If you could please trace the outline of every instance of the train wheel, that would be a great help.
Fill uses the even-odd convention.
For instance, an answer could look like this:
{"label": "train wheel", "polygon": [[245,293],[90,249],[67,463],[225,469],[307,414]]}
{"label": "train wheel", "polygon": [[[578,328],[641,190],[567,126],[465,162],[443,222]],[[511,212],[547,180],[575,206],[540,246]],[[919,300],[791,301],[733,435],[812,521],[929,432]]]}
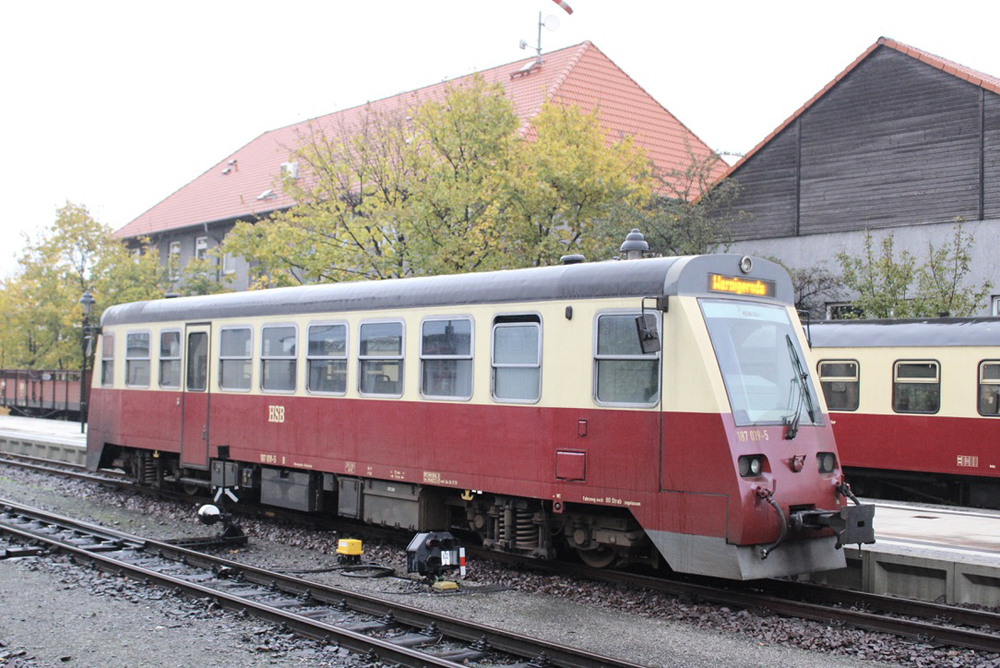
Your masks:
{"label": "train wheel", "polygon": [[197,485],[193,484],[182,484],[182,490],[186,495],[190,496],[194,496],[198,495],[202,488]]}
{"label": "train wheel", "polygon": [[614,550],[606,546],[601,546],[596,549],[577,549],[577,553],[582,561],[587,565],[593,568],[605,568],[613,564],[616,560],[618,555]]}

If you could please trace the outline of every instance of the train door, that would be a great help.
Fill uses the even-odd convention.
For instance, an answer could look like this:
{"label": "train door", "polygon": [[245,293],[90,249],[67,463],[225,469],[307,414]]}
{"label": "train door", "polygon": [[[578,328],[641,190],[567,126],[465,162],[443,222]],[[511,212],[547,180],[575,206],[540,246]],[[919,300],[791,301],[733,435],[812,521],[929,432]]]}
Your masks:
{"label": "train door", "polygon": [[209,384],[211,325],[205,324],[188,324],[185,331],[186,369],[183,391],[183,413],[181,447],[181,464],[188,467],[207,468],[208,462],[209,407],[210,399]]}

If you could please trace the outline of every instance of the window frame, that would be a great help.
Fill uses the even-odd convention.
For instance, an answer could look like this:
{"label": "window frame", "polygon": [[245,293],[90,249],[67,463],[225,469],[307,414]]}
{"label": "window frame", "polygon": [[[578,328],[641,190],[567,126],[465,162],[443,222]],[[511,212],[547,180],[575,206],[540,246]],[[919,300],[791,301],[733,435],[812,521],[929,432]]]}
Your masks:
{"label": "window frame", "polygon": [[236,257],[231,253],[225,253],[222,258],[222,274],[232,274],[236,273]]}
{"label": "window frame", "polygon": [[[599,324],[601,318],[610,316],[615,317],[630,316],[634,318],[642,315],[644,311],[632,309],[610,309],[597,312],[593,320],[592,339],[592,399],[597,405],[604,406],[627,407],[640,407],[647,408],[659,405],[662,394],[662,365],[661,358],[663,345],[662,322],[662,315],[656,311],[646,311],[657,313],[657,333],[661,341],[661,350],[650,354],[599,354]],[[600,361],[653,361],[656,367],[657,385],[656,392],[651,402],[638,402],[610,401],[598,398]],[[639,346],[638,333],[636,333],[636,345]]]}
{"label": "window frame", "polygon": [[[306,327],[305,357],[306,361],[306,380],[305,385],[307,393],[327,396],[345,396],[349,387],[350,333],[350,325],[345,321],[317,321],[308,323]],[[335,361],[343,361],[345,379],[343,391],[318,390],[311,387],[312,373],[312,365],[314,361],[324,362]],[[315,327],[342,327],[344,331],[344,352],[342,356],[330,355],[314,355],[310,353],[311,331]]]}
{"label": "window frame", "polygon": [[[218,359],[219,368],[217,384],[220,391],[241,392],[252,392],[253,383],[254,328],[249,325],[228,325],[220,327],[218,343]],[[250,332],[249,352],[246,356],[224,355],[223,337],[227,331],[246,330]],[[246,387],[228,387],[223,384],[225,377],[224,367],[226,362],[241,361],[249,366],[250,372]]]}
{"label": "window frame", "polygon": [[[861,366],[859,361],[855,359],[848,359],[831,358],[827,359],[822,359],[817,362],[816,375],[820,384],[820,388],[824,395],[824,399],[827,405],[827,409],[831,411],[846,412],[856,412],[860,407],[861,390],[860,375]],[[857,388],[857,404],[852,408],[835,408],[831,407],[825,384],[826,383],[854,383]],[[852,364],[855,368],[855,372],[853,376],[823,375],[823,367],[826,364]]]}
{"label": "window frame", "polygon": [[[930,415],[940,412],[941,406],[941,385],[942,371],[940,361],[933,359],[898,359],[893,362],[892,375],[891,410],[897,414],[907,414]],[[935,385],[937,390],[936,409],[927,411],[907,410],[899,410],[897,404],[897,392],[901,384],[912,385]],[[936,372],[934,378],[913,377],[900,381],[899,371],[900,365],[934,365]]]}
{"label": "window frame", "polygon": [[[131,388],[149,388],[151,379],[152,369],[152,361],[151,346],[152,336],[150,330],[146,329],[140,330],[132,330],[126,331],[125,371],[125,386]],[[145,357],[131,356],[131,342],[133,337],[145,335],[146,339],[146,352]],[[145,379],[145,383],[135,383],[131,382],[131,374],[133,370],[133,365],[142,362],[146,363]]]}
{"label": "window frame", "polygon": [[[261,325],[260,334],[259,365],[260,372],[258,384],[261,392],[272,394],[294,394],[298,387],[298,353],[300,346],[298,325],[291,323],[267,323]],[[293,330],[294,336],[295,352],[290,355],[279,355],[273,354],[265,355],[264,347],[267,340],[265,334],[265,330],[276,329],[289,329]],[[291,389],[280,389],[270,388],[265,385],[267,376],[266,367],[269,362],[286,362],[292,360],[292,372],[293,385]]]}
{"label": "window frame", "polygon": [[[358,378],[357,389],[360,396],[369,397],[386,397],[397,398],[402,397],[405,392],[405,363],[406,341],[406,321],[400,318],[381,318],[361,321],[358,326],[356,357],[358,361]],[[399,324],[400,328],[399,338],[400,342],[399,355],[370,355],[361,353],[362,346],[365,342],[363,331],[367,325]],[[389,361],[398,360],[399,372],[399,393],[390,393],[366,392],[364,388],[365,382],[365,364],[373,362],[383,360]]]}
{"label": "window frame", "polygon": [[[182,246],[181,241],[177,240],[168,242],[167,264],[170,280],[177,280],[180,275],[180,270]],[[177,260],[172,267],[171,264],[172,260]]]}
{"label": "window frame", "polygon": [[[1000,417],[1000,378],[995,380],[991,379],[984,383],[984,369],[987,365],[1000,367],[1000,359],[984,359],[979,362],[977,370],[977,413],[981,416],[991,418],[995,418]],[[983,404],[982,399],[983,386],[996,386],[996,393],[993,397],[997,403],[996,411],[991,413],[986,413],[982,411]]]}
{"label": "window frame", "polygon": [[[473,317],[468,315],[457,315],[451,316],[436,315],[423,318],[420,323],[419,340],[420,379],[419,383],[421,396],[428,399],[455,401],[470,401],[474,393],[475,360],[475,321]],[[431,322],[451,322],[460,321],[469,323],[469,354],[425,354],[424,347],[425,341],[424,326]],[[438,394],[431,394],[426,391],[425,366],[426,361],[441,361],[468,362],[468,374],[467,379],[469,391],[467,395],[461,394],[446,395]],[[456,377],[462,374],[456,372]]]}
{"label": "window frame", "polygon": [[[542,376],[543,356],[543,323],[541,315],[536,312],[530,313],[510,313],[494,315],[491,324],[490,357],[490,392],[492,400],[498,403],[508,403],[529,405],[539,403],[541,399],[543,382]],[[496,363],[496,353],[497,329],[527,325],[533,325],[537,331],[537,348],[535,364],[522,364]],[[499,397],[496,392],[497,382],[497,370],[508,368],[534,368],[538,370],[537,392],[534,399],[522,399]]]}
{"label": "window frame", "polygon": [[114,387],[114,363],[115,359],[114,352],[115,332],[102,333],[101,368],[101,387]]}
{"label": "window frame", "polygon": [[199,260],[207,259],[208,247],[208,236],[200,236],[195,238],[194,243],[194,251],[193,258]]}
{"label": "window frame", "polygon": [[[184,373],[183,358],[184,338],[181,329],[166,329],[159,332],[158,363],[157,365],[158,375],[157,383],[159,388],[177,390],[181,389]],[[176,362],[178,368],[176,385],[168,385],[164,383],[163,376],[163,368],[164,362]],[[163,336],[174,333],[177,337],[177,342],[178,352],[177,356],[165,356],[163,353]]]}

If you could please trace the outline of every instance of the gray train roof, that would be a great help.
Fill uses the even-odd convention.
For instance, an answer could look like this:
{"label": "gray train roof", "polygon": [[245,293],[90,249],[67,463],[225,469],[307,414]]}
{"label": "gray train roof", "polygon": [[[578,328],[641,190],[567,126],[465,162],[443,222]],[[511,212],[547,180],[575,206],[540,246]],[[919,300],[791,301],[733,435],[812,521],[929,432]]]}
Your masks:
{"label": "gray train roof", "polygon": [[1000,318],[928,318],[923,319],[871,320],[844,320],[813,322],[807,327],[813,347],[821,348],[959,346],[1000,346]]}
{"label": "gray train roof", "polygon": [[[102,315],[102,326],[163,321],[202,321],[220,318],[287,315],[471,304],[625,297],[707,294],[707,274],[711,272],[744,277],[739,268],[740,255],[709,255],[585,263],[526,269],[413,278],[311,285],[265,290],[136,302],[109,307]],[[776,300],[792,304],[792,286],[787,274],[779,265],[754,257],[754,268],[745,278],[774,280]]]}

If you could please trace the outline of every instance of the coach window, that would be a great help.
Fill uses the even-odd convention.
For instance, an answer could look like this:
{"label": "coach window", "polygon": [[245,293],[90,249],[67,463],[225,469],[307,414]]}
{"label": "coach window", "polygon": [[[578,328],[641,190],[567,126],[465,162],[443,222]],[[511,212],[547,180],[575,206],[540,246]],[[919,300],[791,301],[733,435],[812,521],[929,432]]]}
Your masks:
{"label": "coach window", "polygon": [[978,409],[980,414],[986,416],[1000,416],[1000,361],[985,361],[980,364],[979,377],[979,395]]}
{"label": "coach window", "polygon": [[220,388],[228,390],[249,390],[251,386],[251,380],[252,364],[251,360],[252,348],[252,335],[250,327],[232,327],[222,329],[220,335]]}
{"label": "coach window", "polygon": [[162,331],[160,335],[159,358],[159,387],[167,389],[178,389],[180,385],[181,368],[180,331]]}
{"label": "coach window", "polygon": [[493,328],[492,365],[492,393],[494,398],[500,401],[531,403],[537,402],[540,398],[541,364],[541,328],[540,319],[536,314],[523,316],[503,316],[495,318]]}
{"label": "coach window", "polygon": [[105,387],[111,387],[114,383],[114,334],[108,333],[102,335],[102,353],[101,376],[101,384]]}
{"label": "coach window", "polygon": [[856,361],[830,360],[824,360],[819,363],[820,382],[829,410],[854,411],[858,409],[860,395],[859,366]]}
{"label": "coach window", "polygon": [[940,402],[940,379],[939,366],[936,361],[898,361],[894,364],[893,401],[893,410],[898,413],[934,413],[939,410]]}
{"label": "coach window", "polygon": [[651,405],[657,402],[659,394],[659,353],[643,354],[636,329],[636,318],[640,313],[606,314],[598,316],[596,324],[597,335],[594,362],[594,395],[599,403],[639,405]]}
{"label": "coach window", "polygon": [[132,387],[148,387],[150,374],[150,332],[129,332],[126,336],[126,385]]}
{"label": "coach window", "polygon": [[340,394],[346,393],[347,383],[347,326],[343,324],[317,324],[309,326],[308,333],[307,363],[308,369],[308,388],[310,392]]}
{"label": "coach window", "polygon": [[435,319],[425,320],[422,324],[420,353],[421,363],[421,391],[424,396],[451,399],[469,399],[472,395],[473,351],[472,342],[472,321],[464,318],[455,319]]}
{"label": "coach window", "polygon": [[401,396],[403,389],[403,336],[404,330],[402,322],[374,322],[360,324],[359,351],[360,372],[359,389],[363,395]]}
{"label": "coach window", "polygon": [[288,392],[294,392],[296,388],[297,358],[297,327],[289,325],[281,326],[263,326],[261,337],[261,388],[267,391]]}

